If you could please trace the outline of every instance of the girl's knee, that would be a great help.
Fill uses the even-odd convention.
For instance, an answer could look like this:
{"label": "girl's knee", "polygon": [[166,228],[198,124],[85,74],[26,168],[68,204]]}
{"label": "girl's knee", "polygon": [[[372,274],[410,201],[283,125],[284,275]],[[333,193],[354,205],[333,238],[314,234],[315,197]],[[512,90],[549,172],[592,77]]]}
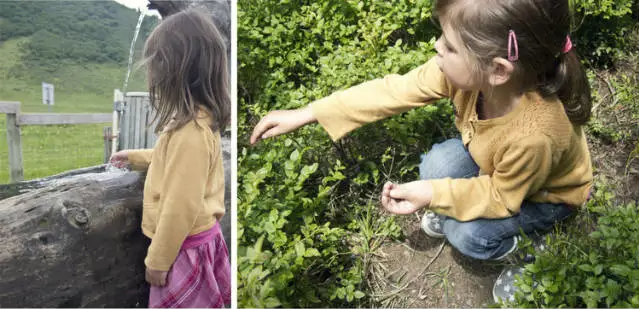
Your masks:
{"label": "girl's knee", "polygon": [[422,161],[419,167],[421,179],[437,179],[449,177],[454,178],[463,178],[471,176],[478,173],[479,169],[464,146],[460,139],[450,139],[441,143],[435,144],[429,152],[421,157]]}
{"label": "girl's knee", "polygon": [[445,224],[445,235],[450,244],[462,253],[470,257],[478,258],[478,254],[486,251],[489,245],[489,240],[485,238],[480,234],[477,233],[477,229],[471,224],[465,224],[461,223],[454,229],[446,228]]}
{"label": "girl's knee", "polygon": [[486,260],[493,259],[498,252],[503,239],[496,239],[497,235],[488,231],[485,226],[485,222],[474,221],[464,222],[460,222],[453,220],[446,220],[444,226],[444,233],[449,243],[461,253],[472,258],[480,260]]}

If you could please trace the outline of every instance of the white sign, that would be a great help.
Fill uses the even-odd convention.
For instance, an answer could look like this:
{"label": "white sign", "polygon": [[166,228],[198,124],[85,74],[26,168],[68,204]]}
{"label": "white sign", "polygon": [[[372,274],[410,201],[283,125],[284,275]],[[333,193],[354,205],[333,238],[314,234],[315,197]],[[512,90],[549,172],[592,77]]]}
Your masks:
{"label": "white sign", "polygon": [[46,105],[54,105],[54,85],[42,82],[42,92],[43,104]]}

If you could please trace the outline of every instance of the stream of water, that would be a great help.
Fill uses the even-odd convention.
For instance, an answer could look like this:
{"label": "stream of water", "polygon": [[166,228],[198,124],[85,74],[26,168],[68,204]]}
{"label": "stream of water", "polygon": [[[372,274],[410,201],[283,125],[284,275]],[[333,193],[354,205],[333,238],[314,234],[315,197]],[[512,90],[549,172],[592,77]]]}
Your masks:
{"label": "stream of water", "polygon": [[[128,62],[127,66],[127,70],[124,82],[122,91],[126,99],[126,94],[132,68],[135,51],[135,47],[136,43],[142,23],[146,14],[146,10],[141,10],[136,27],[134,31],[134,35],[130,46]],[[119,168],[113,165],[109,162],[106,166],[105,171],[107,173],[119,173],[123,172],[127,170],[126,168]],[[122,111],[118,112],[118,117],[117,122],[120,127],[122,123],[121,118]]]}
{"label": "stream of water", "polygon": [[130,50],[130,54],[129,54],[127,70],[122,92],[126,94],[127,89],[131,71],[132,67],[133,60],[135,48],[135,44],[137,40],[142,23],[146,13],[144,10],[142,10],[139,17],[138,22],[136,26],[133,38],[131,43]]}

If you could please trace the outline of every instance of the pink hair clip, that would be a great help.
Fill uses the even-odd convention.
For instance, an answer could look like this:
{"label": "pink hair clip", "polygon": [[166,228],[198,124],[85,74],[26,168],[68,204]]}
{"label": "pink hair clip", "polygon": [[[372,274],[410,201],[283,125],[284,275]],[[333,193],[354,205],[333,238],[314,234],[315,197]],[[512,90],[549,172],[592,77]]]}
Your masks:
{"label": "pink hair clip", "polygon": [[564,48],[562,52],[565,54],[571,51],[573,47],[573,44],[569,36],[566,36],[566,39]]}
{"label": "pink hair clip", "polygon": [[[518,61],[519,57],[518,46],[516,35],[514,31],[513,30],[509,30],[508,47],[508,60],[512,62],[517,61]],[[513,52],[513,44],[514,46],[514,55]]]}

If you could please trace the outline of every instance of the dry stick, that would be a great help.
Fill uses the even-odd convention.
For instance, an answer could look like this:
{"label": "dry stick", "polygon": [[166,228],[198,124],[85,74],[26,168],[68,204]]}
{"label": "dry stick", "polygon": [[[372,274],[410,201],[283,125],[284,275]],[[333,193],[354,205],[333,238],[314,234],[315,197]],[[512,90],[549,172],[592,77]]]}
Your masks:
{"label": "dry stick", "polygon": [[402,242],[402,243],[399,244],[401,245],[407,249],[411,251],[411,253],[415,253],[417,251],[406,244],[407,243]]}
{"label": "dry stick", "polygon": [[[599,73],[596,73],[596,76],[600,79],[605,82],[608,88],[610,94],[613,98],[613,102],[615,102],[615,105],[617,100],[615,95],[616,93],[613,86],[611,84],[608,79]],[[605,97],[601,99],[601,101],[594,105],[592,109],[594,115],[598,115],[597,110],[598,112],[598,107],[602,104],[605,99]]]}
{"label": "dry stick", "polygon": [[422,276],[426,271],[428,268],[435,260],[441,253],[445,244],[445,239],[440,246],[437,253],[429,262],[420,273],[420,274],[415,277],[395,290],[385,294],[374,294],[370,296],[372,297],[387,298],[397,294],[401,292],[405,289],[416,280]]}
{"label": "dry stick", "polygon": [[403,243],[398,243],[402,246],[409,250],[410,254],[410,255],[409,259],[407,263],[410,263],[414,257],[416,253],[416,250],[407,245],[406,243],[402,242]]}
{"label": "dry stick", "polygon": [[428,268],[436,259],[441,253],[443,250],[443,249],[446,242],[444,239],[441,244],[436,255],[432,258],[429,262],[420,273],[420,274],[412,279],[408,284],[410,284],[419,278],[425,273]]}
{"label": "dry stick", "polygon": [[391,277],[393,275],[403,270],[401,267],[397,269],[393,271],[392,271],[389,273],[384,275],[385,278],[387,279]]}
{"label": "dry stick", "polygon": [[[610,80],[599,73],[596,74],[596,75],[605,82],[611,95],[613,99],[611,106],[616,106],[619,100],[617,96],[616,95],[616,91],[610,82]],[[593,109],[594,111],[603,101],[603,100],[597,104],[596,105]]]}

